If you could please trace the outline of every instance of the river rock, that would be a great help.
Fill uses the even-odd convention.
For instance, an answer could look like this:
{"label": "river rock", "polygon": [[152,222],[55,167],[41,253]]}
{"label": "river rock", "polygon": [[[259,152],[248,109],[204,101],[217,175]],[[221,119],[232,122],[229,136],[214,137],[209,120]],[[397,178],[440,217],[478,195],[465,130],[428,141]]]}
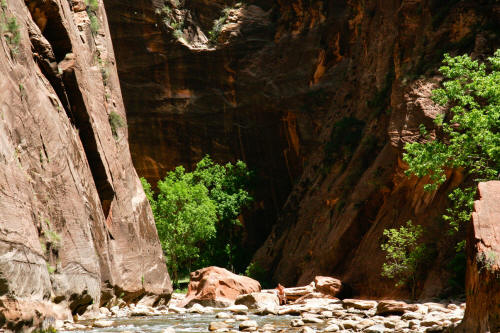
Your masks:
{"label": "river rock", "polygon": [[240,304],[238,305],[233,305],[226,308],[225,310],[229,311],[236,314],[245,314],[248,312],[248,308],[246,305]]}
{"label": "river rock", "polygon": [[304,326],[304,322],[300,319],[293,319],[292,318],[290,326],[291,325],[293,327],[299,327]]}
{"label": "river rock", "polygon": [[188,312],[193,313],[204,314],[211,313],[214,311],[210,308],[208,308],[201,305],[202,304],[194,303],[192,307],[188,309]]}
{"label": "river rock", "polygon": [[271,309],[275,309],[276,312],[279,305],[279,301],[278,296],[274,294],[257,292],[258,293],[253,293],[249,294],[241,295],[236,298],[235,303],[236,305],[241,304],[246,305],[249,309],[253,309],[260,310],[266,308]]}
{"label": "river rock", "polygon": [[245,315],[235,315],[234,318],[236,321],[245,321],[249,320],[249,317]]}
{"label": "river rock", "polygon": [[344,299],[343,302],[344,307],[357,309],[360,310],[369,310],[376,307],[378,302],[369,300],[348,299]]}
{"label": "river rock", "polygon": [[223,329],[226,329],[232,327],[232,326],[227,323],[219,321],[217,322],[211,322],[209,325],[209,331],[215,331]]}
{"label": "river rock", "polygon": [[384,325],[378,324],[369,327],[363,330],[363,332],[370,333],[382,333],[389,332],[392,330],[387,329]]}
{"label": "river rock", "polygon": [[290,301],[294,301],[303,296],[307,294],[313,293],[315,290],[315,286],[313,281],[309,285],[305,286],[296,287],[290,288],[285,288],[284,290],[286,298]]}
{"label": "river rock", "polygon": [[241,331],[246,330],[256,330],[256,329],[258,326],[257,322],[254,320],[246,320],[242,322],[241,322],[239,326],[239,330]]}
{"label": "river rock", "polygon": [[418,320],[422,319],[424,315],[420,313],[416,312],[405,312],[401,317],[402,319],[407,320],[418,319]]}
{"label": "river rock", "polygon": [[317,316],[313,314],[309,313],[303,313],[302,316],[302,321],[305,323],[316,323],[320,324],[324,322],[325,321],[321,319]]}
{"label": "river rock", "polygon": [[335,324],[331,324],[325,328],[324,331],[327,332],[338,332],[340,329],[339,325]]}
{"label": "river rock", "polygon": [[392,314],[401,315],[403,314],[407,311],[415,311],[419,308],[415,305],[410,305],[402,301],[387,300],[383,300],[378,303],[376,310],[376,314],[379,315],[394,315]]}
{"label": "river rock", "polygon": [[316,330],[310,327],[306,326],[304,326],[300,331],[300,333],[315,333],[316,331]]}
{"label": "river rock", "polygon": [[317,276],[314,278],[315,288],[316,290],[322,293],[327,295],[336,296],[340,291],[342,286],[342,282],[338,279],[331,277],[321,276]]}
{"label": "river rock", "polygon": [[155,314],[153,310],[146,307],[141,306],[137,306],[130,311],[130,316],[151,316]]}
{"label": "river rock", "polygon": [[206,306],[221,307],[226,307],[232,304],[239,295],[248,294],[261,291],[261,287],[258,281],[245,276],[237,275],[223,268],[213,266],[204,268],[191,273],[188,288],[188,292],[185,298],[180,305],[189,307],[196,303]]}
{"label": "river rock", "polygon": [[91,325],[94,327],[101,328],[105,328],[113,326],[114,322],[113,321],[105,320],[97,320]]}
{"label": "river rock", "polygon": [[232,318],[232,314],[231,314],[227,312],[219,312],[216,314],[216,318],[221,319],[225,319]]}

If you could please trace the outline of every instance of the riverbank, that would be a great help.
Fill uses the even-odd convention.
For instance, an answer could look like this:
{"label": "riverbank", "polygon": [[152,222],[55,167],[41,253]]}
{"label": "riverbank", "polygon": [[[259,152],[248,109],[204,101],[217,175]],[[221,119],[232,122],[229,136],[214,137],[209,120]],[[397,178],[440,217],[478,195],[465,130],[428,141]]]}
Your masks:
{"label": "riverbank", "polygon": [[184,294],[174,294],[168,306],[152,307],[141,305],[132,305],[115,306],[110,309],[101,308],[94,318],[79,317],[76,323],[56,323],[57,329],[66,331],[119,332],[207,332],[211,331],[220,332],[250,331],[273,332],[363,332],[371,333],[386,332],[442,332],[456,327],[463,318],[465,303],[450,300],[435,302],[409,303],[398,301],[385,301],[324,298],[313,298],[301,300],[297,303],[284,305],[275,308],[263,307],[252,309],[242,304],[221,308],[206,307],[196,304],[187,309],[176,306],[184,299]]}

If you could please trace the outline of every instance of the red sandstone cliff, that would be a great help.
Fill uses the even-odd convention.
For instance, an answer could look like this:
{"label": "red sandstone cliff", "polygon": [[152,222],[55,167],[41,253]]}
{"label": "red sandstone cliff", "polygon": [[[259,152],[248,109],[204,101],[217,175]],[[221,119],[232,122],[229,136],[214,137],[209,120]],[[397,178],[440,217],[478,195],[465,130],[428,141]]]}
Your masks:
{"label": "red sandstone cliff", "polygon": [[[436,73],[444,52],[471,53],[476,56],[491,54],[498,45],[499,4],[491,1],[397,0],[393,1],[355,0],[328,1],[312,0],[245,1],[240,6],[234,1],[200,1],[104,0],[108,12],[129,122],[132,156],[139,173],[154,181],[178,164],[191,165],[208,152],[219,162],[241,157],[257,171],[259,184],[256,195],[259,200],[245,221],[250,247],[256,247],[272,231],[254,258],[274,273],[274,279],[288,285],[309,283],[315,275],[336,275],[352,285],[358,293],[373,296],[402,295],[406,291],[393,288],[393,282],[380,278],[380,268],[384,258],[380,246],[383,229],[400,225],[411,219],[427,228],[426,238],[435,254],[419,290],[422,296],[434,296],[442,292],[449,277],[445,269],[453,250],[454,239],[434,235],[444,235],[446,227],[438,221],[447,203],[446,192],[462,182],[461,173],[450,174],[449,181],[435,193],[424,193],[422,181],[406,178],[401,159],[403,143],[419,139],[419,124],[432,128],[432,119],[441,111],[428,99],[438,80]],[[214,44],[207,41],[214,20],[225,16],[223,27]]]}
{"label": "red sandstone cliff", "polygon": [[4,26],[0,40],[0,323],[17,330],[24,324],[38,324],[39,316],[52,311],[50,302],[59,303],[59,315],[67,307],[74,313],[81,313],[90,305],[105,304],[115,296],[121,296],[127,300],[136,300],[145,295],[152,295],[157,299],[168,298],[172,290],[150,208],[130,158],[125,115],[105,11],[102,4],[90,14],[98,23],[91,32],[89,17],[83,0],[64,1],[54,0],[6,0],[0,9],[0,25]]}

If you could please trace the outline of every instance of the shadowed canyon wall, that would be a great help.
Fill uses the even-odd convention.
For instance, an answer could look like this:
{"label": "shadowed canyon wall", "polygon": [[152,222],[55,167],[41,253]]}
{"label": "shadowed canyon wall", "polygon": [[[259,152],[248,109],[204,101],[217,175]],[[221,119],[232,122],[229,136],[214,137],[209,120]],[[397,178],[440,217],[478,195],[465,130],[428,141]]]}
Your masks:
{"label": "shadowed canyon wall", "polygon": [[68,1],[8,0],[1,3],[0,14],[2,33],[0,41],[0,324],[17,331],[24,325],[38,325],[45,315],[64,317],[85,311],[90,305],[101,306],[120,296],[129,301],[135,301],[148,294],[155,301],[168,299],[172,290],[150,208],[132,163],[129,151],[125,114],[105,12],[102,5],[89,11],[83,1]]}
{"label": "shadowed canyon wall", "polygon": [[[432,103],[430,96],[440,79],[436,71],[445,52],[470,53],[480,59],[498,47],[500,8],[496,1],[374,0],[346,0],[330,1],[308,0],[245,1],[241,3],[220,0],[208,1],[104,0],[108,12],[129,125],[132,158],[139,174],[154,182],[178,164],[192,165],[208,152],[219,162],[241,158],[258,172],[257,201],[245,220],[250,248],[263,244],[253,259],[272,272],[274,280],[288,285],[309,283],[317,274],[338,276],[351,285],[359,295],[380,296],[406,295],[407,291],[393,287],[393,282],[379,277],[384,256],[380,248],[383,229],[401,225],[410,219],[426,228],[425,239],[433,253],[420,285],[421,296],[434,296],[445,293],[450,275],[446,268],[454,254],[455,237],[444,237],[447,226],[439,219],[448,203],[446,193],[464,180],[460,172],[450,172],[448,181],[435,193],[423,192],[424,180],[406,177],[401,156],[404,143],[422,139],[418,126],[423,122],[433,136],[433,119],[443,111]],[[223,23],[218,34],[213,23],[214,19]]]}

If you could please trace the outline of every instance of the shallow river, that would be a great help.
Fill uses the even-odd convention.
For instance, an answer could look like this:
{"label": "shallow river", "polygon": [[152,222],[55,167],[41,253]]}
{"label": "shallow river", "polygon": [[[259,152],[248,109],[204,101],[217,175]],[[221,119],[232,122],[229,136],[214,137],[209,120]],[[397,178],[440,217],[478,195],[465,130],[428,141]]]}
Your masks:
{"label": "shallow river", "polygon": [[[113,318],[114,323],[113,327],[105,328],[94,328],[90,330],[72,331],[57,331],[61,332],[122,332],[126,331],[131,332],[160,332],[169,327],[173,327],[177,333],[186,332],[194,333],[209,332],[208,328],[210,323],[216,321],[223,321],[225,320],[215,318],[216,313],[210,314],[202,314],[188,313],[186,314],[169,314],[164,316],[146,317],[118,318]],[[287,315],[281,316],[260,316],[248,314],[249,319],[257,321],[259,327],[268,324],[273,324],[277,330],[285,328],[290,329],[290,323],[292,319],[297,317]],[[238,330],[239,320],[232,324],[235,330]],[[82,322],[84,325],[90,322]]]}

